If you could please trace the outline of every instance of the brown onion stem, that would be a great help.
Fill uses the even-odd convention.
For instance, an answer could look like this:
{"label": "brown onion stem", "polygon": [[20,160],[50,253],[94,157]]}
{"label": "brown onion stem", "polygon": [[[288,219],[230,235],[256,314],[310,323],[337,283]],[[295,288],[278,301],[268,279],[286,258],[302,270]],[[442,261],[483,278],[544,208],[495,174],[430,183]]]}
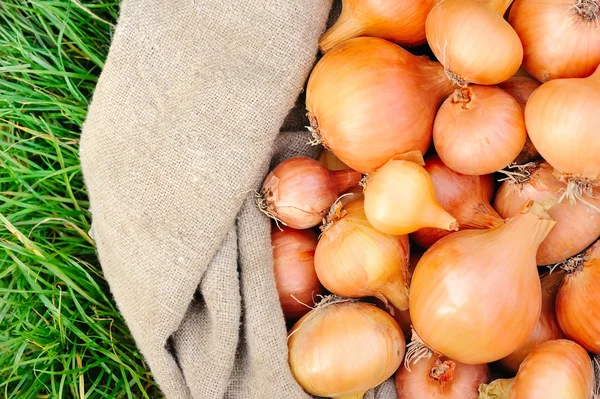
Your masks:
{"label": "brown onion stem", "polygon": [[475,205],[473,211],[473,215],[471,219],[468,223],[463,224],[461,227],[488,229],[497,227],[501,226],[504,222],[501,218],[489,203],[484,202],[480,202]]}
{"label": "brown onion stem", "polygon": [[332,185],[335,187],[338,193],[343,193],[351,190],[352,189],[360,187],[359,183],[360,184],[362,177],[360,173],[350,169],[346,170],[334,171],[330,173]]}
{"label": "brown onion stem", "polygon": [[338,44],[342,42],[362,34],[363,28],[355,17],[351,13],[348,6],[346,5],[346,1],[343,1],[343,9],[338,19],[331,28],[325,32],[319,41],[319,46],[322,52],[325,53]]}

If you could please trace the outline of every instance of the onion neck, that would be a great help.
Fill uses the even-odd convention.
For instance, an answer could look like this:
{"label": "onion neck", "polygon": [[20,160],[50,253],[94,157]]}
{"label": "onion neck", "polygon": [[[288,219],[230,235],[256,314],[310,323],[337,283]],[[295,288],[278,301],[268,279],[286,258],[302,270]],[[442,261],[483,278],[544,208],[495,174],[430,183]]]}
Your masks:
{"label": "onion neck", "polygon": [[472,214],[468,221],[460,226],[463,227],[481,229],[489,229],[499,227],[504,224],[504,221],[487,201],[481,201],[474,204],[472,208]]}
{"label": "onion neck", "polygon": [[346,1],[343,1],[342,11],[338,19],[322,36],[319,41],[319,46],[322,52],[325,53],[337,45],[349,39],[359,36],[364,33],[364,29],[358,18],[350,11]]}
{"label": "onion neck", "polygon": [[600,19],[600,4],[598,0],[575,0],[572,8],[577,16],[584,22],[593,23],[597,23]]}
{"label": "onion neck", "polygon": [[340,194],[351,190],[352,189],[359,189],[362,178],[362,174],[351,169],[346,170],[330,172],[331,183],[335,190],[337,194]]}
{"label": "onion neck", "polygon": [[459,224],[457,220],[440,206],[436,203],[433,203],[423,213],[423,226],[433,227],[449,231],[457,231],[459,228]]}
{"label": "onion neck", "polygon": [[494,381],[489,384],[481,384],[479,388],[479,399],[509,399],[513,384],[514,384],[514,378],[509,379],[498,379]]}
{"label": "onion neck", "polygon": [[396,273],[391,277],[388,280],[379,290],[382,295],[397,308],[401,311],[408,309],[409,295],[409,291],[408,282],[409,278],[408,273],[407,266],[403,272]]}
{"label": "onion neck", "polygon": [[503,17],[507,10],[510,6],[512,4],[513,0],[490,0],[487,4],[489,8],[491,8],[494,12]]}
{"label": "onion neck", "polygon": [[555,223],[545,211],[541,205],[530,201],[521,212],[514,217],[507,220],[503,226],[496,231],[509,239],[513,245],[518,245],[522,247],[535,249],[536,253],[539,246],[553,228]]}
{"label": "onion neck", "polygon": [[437,104],[440,105],[455,89],[454,83],[449,78],[442,64],[430,60],[425,56],[418,57],[425,61],[422,66],[424,76],[429,76],[429,87],[422,89],[427,93],[431,93],[433,96]]}

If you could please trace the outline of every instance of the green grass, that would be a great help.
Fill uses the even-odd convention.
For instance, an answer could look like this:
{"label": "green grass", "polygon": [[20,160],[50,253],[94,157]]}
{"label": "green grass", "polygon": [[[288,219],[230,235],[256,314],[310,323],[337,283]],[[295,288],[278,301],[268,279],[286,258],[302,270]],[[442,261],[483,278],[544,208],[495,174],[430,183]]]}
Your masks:
{"label": "green grass", "polygon": [[100,19],[81,9],[74,0],[1,0],[0,5],[0,398],[156,398],[160,394],[112,300],[95,255],[94,243],[87,234],[90,224],[87,199],[78,159],[79,136],[93,90],[107,52],[118,11],[118,0],[85,1],[85,7]]}

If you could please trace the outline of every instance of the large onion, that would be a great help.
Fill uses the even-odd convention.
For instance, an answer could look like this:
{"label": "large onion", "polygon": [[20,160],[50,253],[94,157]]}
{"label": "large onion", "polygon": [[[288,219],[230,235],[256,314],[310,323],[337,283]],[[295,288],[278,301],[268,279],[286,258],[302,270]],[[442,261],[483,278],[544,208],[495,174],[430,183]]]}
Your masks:
{"label": "large onion", "polygon": [[567,336],[581,345],[589,351],[600,355],[600,240],[580,255],[565,261],[561,266],[568,272],[558,293],[556,301],[556,313],[560,326]]}
{"label": "large onion", "polygon": [[[541,289],[535,259],[536,249],[555,224],[537,204],[527,204],[522,213],[506,221],[504,225],[490,230],[467,230],[456,232],[441,239],[426,252],[418,264],[412,279],[410,290],[410,315],[416,332],[425,345],[434,351],[466,364],[481,364],[501,359],[516,350],[532,332],[539,318],[541,307]],[[415,355],[411,349],[411,356],[406,357],[409,362]],[[413,349],[419,350],[419,345],[414,345]]]}
{"label": "large onion", "polygon": [[306,103],[312,128],[320,141],[338,156],[340,160],[352,168],[362,173],[372,172],[396,155],[415,150],[425,153],[430,144],[434,117],[440,104],[453,88],[445,75],[441,65],[424,57],[418,57],[383,39],[362,37],[348,40],[328,52],[316,65],[308,81]]}
{"label": "large onion", "polygon": [[400,366],[405,350],[405,338],[399,326],[389,314],[373,305],[359,302],[334,303],[321,305],[298,321],[290,332],[288,341],[290,366],[293,374],[300,385],[310,394],[342,399],[361,399],[366,391],[380,384],[390,377]]}
{"label": "large onion", "polygon": [[547,203],[554,202],[547,212],[556,221],[556,225],[539,247],[537,255],[537,265],[543,265],[554,264],[580,252],[594,242],[600,235],[600,214],[593,207],[600,207],[600,190],[596,190],[596,197],[591,197],[586,200],[592,206],[580,201],[573,203],[568,201],[558,202],[567,188],[566,184],[560,181],[554,176],[552,167],[544,162],[535,162],[519,168],[512,174],[512,178],[504,182],[497,193],[493,206],[504,219],[517,215],[523,203],[530,199],[540,203]]}
{"label": "large onion", "polygon": [[542,82],[555,78],[588,77],[600,63],[600,2],[596,0],[515,0],[510,11],[509,21],[518,34],[523,44],[524,52],[523,64],[529,73]]}

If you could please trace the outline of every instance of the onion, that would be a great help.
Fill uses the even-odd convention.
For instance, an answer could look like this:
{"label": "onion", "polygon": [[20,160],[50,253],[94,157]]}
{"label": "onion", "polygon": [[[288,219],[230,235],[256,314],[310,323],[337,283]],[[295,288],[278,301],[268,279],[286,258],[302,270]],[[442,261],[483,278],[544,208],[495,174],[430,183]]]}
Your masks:
{"label": "onion", "polygon": [[501,89],[493,86],[479,86],[475,85],[458,89],[443,103],[436,117],[433,130],[433,140],[438,154],[446,165],[457,172],[469,175],[479,175],[492,173],[507,166],[519,155],[526,141],[526,135],[523,113],[517,101],[510,95]]}
{"label": "onion", "polygon": [[[553,173],[553,168],[545,162],[538,162],[519,167],[517,172],[509,172],[513,177],[503,183],[496,196],[494,203],[494,207],[503,218],[508,218],[517,214],[523,203],[530,199],[540,203],[546,203],[555,202],[547,212],[557,224],[539,247],[537,255],[537,265],[545,265],[557,263],[582,251],[595,241],[600,235],[600,214],[593,207],[600,207],[600,198],[591,197],[587,201],[592,205],[590,206],[580,201],[573,203],[559,201],[568,186],[556,178]],[[596,196],[600,195],[600,190],[596,190]]]}
{"label": "onion", "polygon": [[523,44],[524,52],[523,64],[527,71],[537,79],[543,82],[555,78],[588,77],[600,63],[600,3],[596,0],[515,0],[510,12],[509,21],[518,34]]}
{"label": "onion", "polygon": [[[533,92],[540,86],[539,82],[530,76],[514,76],[506,81],[499,84],[498,86],[512,96],[516,100],[523,111],[525,110],[525,106],[527,101]],[[516,164],[524,164],[539,159],[540,155],[528,136],[526,142],[520,154],[512,161]]]}
{"label": "onion", "polygon": [[437,58],[444,66],[450,78],[461,86],[467,83],[490,85],[496,84],[508,79],[519,69],[522,60],[523,50],[519,37],[509,24],[502,17],[512,0],[491,0],[484,3],[473,0],[443,0],[433,7],[426,21],[426,32],[427,40],[433,52]]}
{"label": "onion", "polygon": [[543,84],[532,94],[526,105],[525,116],[527,130],[533,143],[544,159],[558,171],[562,178],[569,181],[567,193],[570,199],[583,199],[592,185],[597,185],[600,178],[600,140],[598,140],[598,129],[600,122],[600,65],[594,74],[587,78],[556,79]]}
{"label": "onion", "polygon": [[[436,198],[439,204],[458,221],[461,229],[472,228],[492,228],[500,225],[504,222],[489,203],[494,193],[494,181],[492,175],[470,176],[458,173],[448,168],[436,155],[426,159],[425,168],[429,174],[433,183]],[[441,238],[450,233],[449,231],[435,228],[424,228],[413,233],[411,237],[415,243],[424,248],[428,248]]]}
{"label": "onion", "polygon": [[418,149],[423,155],[430,145],[433,123],[439,105],[452,90],[452,86],[445,75],[441,65],[424,57],[418,57],[383,39],[362,37],[348,40],[326,53],[314,68],[308,82],[306,104],[313,134],[343,162],[353,169],[363,173],[374,171],[395,155]]}
{"label": "onion", "polygon": [[321,293],[321,287],[315,271],[314,262],[314,256],[317,243],[317,234],[310,230],[297,230],[285,227],[281,228],[274,227],[271,234],[275,279],[278,293],[284,316],[288,319],[300,318],[310,310],[309,306],[313,305],[316,295]]}
{"label": "onion", "polygon": [[[504,225],[490,230],[464,230],[444,237],[430,248],[422,257],[413,275],[410,290],[410,315],[416,332],[425,345],[434,351],[466,364],[481,364],[498,360],[515,351],[533,331],[539,317],[541,308],[541,288],[534,257],[538,247],[555,223],[543,212],[541,205],[528,203],[520,214],[506,221]],[[417,339],[407,355],[407,364],[411,362],[421,349]]]}
{"label": "onion", "polygon": [[497,380],[488,385],[481,385],[479,399],[592,399],[594,380],[593,368],[589,357],[583,348],[571,341],[560,339],[546,342],[533,350],[522,364],[515,378]]}
{"label": "onion", "polygon": [[426,42],[425,29],[425,23],[427,16],[431,9],[438,0],[342,0],[342,11],[336,23],[320,38],[319,45],[323,53],[344,41],[359,36],[379,37],[399,44],[412,46],[422,44]]}
{"label": "onion", "polygon": [[422,361],[413,366],[410,371],[402,366],[396,373],[395,380],[398,399],[478,399],[478,386],[489,381],[489,370],[487,364],[477,365],[469,365],[460,363],[444,358],[433,357]]}
{"label": "onion", "polygon": [[[425,227],[434,227],[449,230],[458,230],[457,220],[441,207],[436,200],[434,188],[431,178],[425,169],[417,163],[410,161],[408,157],[419,153],[413,152],[401,158],[395,158],[390,160],[376,172],[368,175],[363,181],[365,201],[365,212],[368,220],[373,227],[387,234],[400,235],[411,233]],[[423,163],[422,157],[414,160]]]}
{"label": "onion", "polygon": [[330,171],[338,171],[351,169],[341,161],[331,152],[326,149],[321,152],[318,161]]}
{"label": "onion", "polygon": [[542,293],[542,308],[541,313],[535,328],[522,346],[514,352],[499,361],[499,364],[512,373],[516,373],[520,365],[530,352],[543,343],[550,340],[564,338],[564,335],[558,324],[555,312],[555,302],[558,289],[565,273],[561,270],[550,273],[546,273],[541,277]]}
{"label": "onion", "polygon": [[599,288],[600,284],[600,241],[598,241],[582,254],[560,264],[568,273],[559,290],[556,301],[556,312],[559,324],[568,337],[581,345],[589,351],[600,355],[600,292]]}
{"label": "onion", "polygon": [[309,393],[313,395],[347,399],[361,399],[366,391],[380,384],[390,377],[400,366],[405,350],[405,338],[399,326],[390,315],[373,305],[359,302],[337,302],[320,305],[297,322],[290,332],[288,340],[290,366],[293,374],[299,384]]}
{"label": "onion", "polygon": [[352,170],[331,172],[312,158],[296,157],[285,160],[281,163],[266,177],[261,190],[257,197],[257,204],[262,212],[285,225],[297,229],[304,229],[312,227],[320,223],[328,210],[340,194],[358,185],[362,177],[359,173]]}
{"label": "onion", "polygon": [[327,219],[315,253],[315,268],[319,279],[326,289],[337,295],[353,298],[371,296],[377,297],[385,302],[388,300],[399,309],[404,311],[408,306],[408,296],[409,274],[408,270],[409,254],[408,236],[394,236],[385,234],[373,228],[366,219],[363,201],[354,201],[342,207],[335,206]]}

